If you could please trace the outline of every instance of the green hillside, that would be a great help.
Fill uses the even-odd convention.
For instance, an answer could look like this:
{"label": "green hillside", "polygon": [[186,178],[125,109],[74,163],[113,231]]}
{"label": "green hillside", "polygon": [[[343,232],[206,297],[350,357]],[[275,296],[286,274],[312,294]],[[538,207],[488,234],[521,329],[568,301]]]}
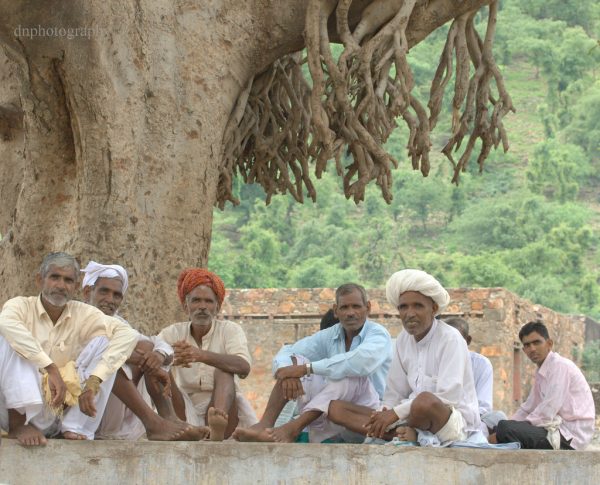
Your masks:
{"label": "green hillside", "polygon": [[[370,187],[364,202],[357,206],[344,198],[340,180],[332,171],[316,182],[318,200],[300,205],[287,196],[274,197],[270,205],[265,207],[262,188],[236,182],[240,206],[215,211],[209,267],[221,275],[229,287],[307,287],[336,286],[350,280],[372,287],[381,287],[392,272],[407,267],[420,267],[435,274],[448,286],[501,286],[556,310],[600,316],[600,293],[598,286],[600,255],[596,249],[600,224],[600,192],[598,187],[600,160],[600,47],[597,41],[600,22],[600,6],[586,0],[520,2],[504,0],[498,24],[495,52],[517,111],[505,118],[511,146],[508,153],[493,152],[480,175],[474,159],[458,187],[451,184],[451,165],[439,152],[448,137],[449,116],[447,110],[432,137],[432,171],[427,179],[412,170],[404,149],[406,133],[401,123],[386,145],[401,165],[394,172],[394,200],[387,206],[376,187]],[[417,94],[425,100],[446,35],[440,30],[410,52],[410,60],[417,84]]]}

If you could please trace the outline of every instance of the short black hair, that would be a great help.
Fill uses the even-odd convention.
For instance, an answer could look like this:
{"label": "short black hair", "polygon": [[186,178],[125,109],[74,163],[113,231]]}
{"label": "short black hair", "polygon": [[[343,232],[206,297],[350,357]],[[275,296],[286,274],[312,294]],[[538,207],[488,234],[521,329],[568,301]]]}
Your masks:
{"label": "short black hair", "polygon": [[550,338],[548,330],[546,326],[541,321],[537,320],[535,321],[531,321],[527,323],[520,329],[519,333],[519,337],[520,341],[523,341],[523,338],[534,332],[536,332],[545,339],[547,340]]}
{"label": "short black hair", "polygon": [[339,319],[336,317],[333,309],[329,309],[324,315],[321,320],[320,325],[320,330],[323,330],[328,328],[338,323],[339,323]]}
{"label": "short black hair", "polygon": [[459,317],[451,317],[449,318],[445,318],[443,321],[449,325],[459,330],[465,337],[469,336],[469,326],[468,322],[464,319]]}
{"label": "short black hair", "polygon": [[346,283],[337,288],[335,295],[336,305],[339,301],[339,297],[358,291],[361,295],[363,303],[366,306],[368,302],[368,298],[367,293],[364,287],[355,283]]}

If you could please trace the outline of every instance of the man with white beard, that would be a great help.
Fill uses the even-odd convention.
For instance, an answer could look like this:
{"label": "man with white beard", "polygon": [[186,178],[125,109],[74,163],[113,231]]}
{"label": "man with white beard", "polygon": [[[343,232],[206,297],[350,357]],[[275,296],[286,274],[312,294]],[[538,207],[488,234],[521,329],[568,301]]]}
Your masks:
{"label": "man with white beard", "polygon": [[40,291],[40,296],[12,298],[5,303],[0,314],[0,427],[24,446],[39,446],[47,443],[47,438],[59,436],[72,440],[93,439],[108,399],[117,372],[133,350],[140,334],[116,318],[110,317],[90,305],[72,300],[79,274],[79,266],[75,258],[65,252],[47,254],[35,279]]}

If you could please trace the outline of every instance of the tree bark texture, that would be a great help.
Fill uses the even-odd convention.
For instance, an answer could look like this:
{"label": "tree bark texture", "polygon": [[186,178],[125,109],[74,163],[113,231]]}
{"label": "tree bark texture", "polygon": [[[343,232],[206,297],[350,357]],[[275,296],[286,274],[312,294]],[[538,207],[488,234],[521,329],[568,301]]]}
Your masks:
{"label": "tree bark texture", "polygon": [[[61,249],[77,256],[83,265],[91,259],[101,262],[122,264],[129,272],[131,285],[122,311],[140,331],[155,331],[181,317],[174,284],[181,268],[207,264],[225,126],[239,94],[250,79],[283,55],[303,49],[306,0],[152,0],[87,2],[58,0],[0,0],[0,230],[0,300],[35,292],[34,275],[45,253]],[[407,26],[407,42],[412,46],[460,12],[490,3],[484,0],[419,0]],[[355,24],[370,1],[353,1],[349,14],[350,24]],[[336,40],[335,25],[330,20],[331,39]]]}

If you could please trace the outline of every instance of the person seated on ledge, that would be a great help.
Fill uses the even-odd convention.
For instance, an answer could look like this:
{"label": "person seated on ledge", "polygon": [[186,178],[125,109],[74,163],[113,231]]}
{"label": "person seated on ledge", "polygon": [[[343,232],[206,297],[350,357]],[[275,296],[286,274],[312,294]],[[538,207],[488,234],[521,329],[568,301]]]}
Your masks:
{"label": "person seated on ledge", "polygon": [[184,310],[190,316],[188,321],[173,324],[161,330],[159,337],[174,347],[175,361],[172,369],[173,383],[171,390],[175,411],[180,418],[192,424],[209,424],[211,441],[221,441],[229,436],[240,422],[247,427],[258,421],[248,400],[244,397],[239,388],[238,379],[247,377],[251,369],[251,359],[244,330],[236,323],[216,318],[221,308],[225,295],[225,287],[222,281],[216,274],[200,267],[182,270],[177,282],[178,295]]}
{"label": "person seated on ledge", "polygon": [[72,300],[79,276],[79,265],[73,256],[62,252],[46,254],[35,280],[41,291],[39,297],[17,297],[6,301],[0,314],[0,427],[5,430],[22,445],[31,446],[45,445],[48,437],[55,437],[61,434],[66,439],[78,440],[93,439],[111,392],[116,373],[132,352],[139,337],[138,332],[114,317],[108,316],[93,306]]}
{"label": "person seated on ledge", "polygon": [[[96,439],[120,439],[137,440],[145,434],[149,440],[168,441],[177,440],[191,441],[205,438],[209,431],[206,427],[196,428],[178,419],[169,398],[170,382],[167,365],[173,361],[173,350],[171,346],[158,337],[147,337],[140,334],[136,347],[123,366],[119,369],[100,425],[96,433]],[[129,325],[118,313],[128,287],[128,276],[126,271],[120,264],[106,265],[92,261],[81,271],[85,274],[82,283],[84,301],[101,310],[104,314],[115,317]],[[158,415],[151,406],[153,402],[157,407]]]}
{"label": "person seated on ledge", "polygon": [[396,437],[403,441],[417,441],[417,430],[430,432],[423,434],[431,445],[447,445],[455,441],[475,439],[480,442],[485,440],[479,429],[480,421],[469,352],[465,341],[457,331],[435,317],[449,302],[449,295],[439,282],[432,276],[420,270],[407,269],[396,273],[387,281],[386,294],[389,302],[398,309],[404,330],[397,338],[387,382],[382,408],[377,411],[341,400],[332,402],[329,409],[329,416],[332,421],[369,437],[390,440]]}
{"label": "person seated on ledge", "polygon": [[[353,283],[341,285],[336,291],[336,302],[333,310],[341,322],[282,348],[273,360],[274,376],[277,380],[270,395],[265,412],[259,423],[247,429],[238,428],[232,436],[239,441],[295,442],[304,428],[308,427],[309,442],[318,442],[340,435],[344,441],[353,439],[345,433],[344,427],[335,425],[328,418],[329,403],[336,399],[343,399],[363,406],[368,409],[377,409],[383,396],[385,379],[391,360],[391,340],[388,331],[381,325],[367,319],[371,306],[364,287]],[[299,417],[279,427],[273,428],[276,419],[288,400],[297,400]]]}
{"label": "person seated on ledge", "polygon": [[[279,427],[287,423],[292,419],[299,415],[297,408],[297,404],[295,400],[290,400],[285,405],[275,422],[273,427]],[[333,308],[330,308],[322,317],[320,323],[320,330],[324,330],[331,327],[339,322],[339,320],[335,315]]]}
{"label": "person seated on ledge", "polygon": [[553,342],[545,325],[537,320],[524,324],[519,333],[519,338],[523,345],[523,350],[530,360],[537,365],[534,385],[527,399],[510,419],[499,421],[496,434],[490,436],[489,441],[493,443],[519,442],[524,449],[545,449],[582,450],[589,444],[593,436],[595,420],[595,410],[593,398],[589,385],[579,368],[570,360],[552,351]]}
{"label": "person seated on ledge", "polygon": [[[506,415],[501,411],[493,411],[493,368],[490,360],[486,357],[473,351],[469,351],[470,356],[476,393],[479,405],[479,412],[482,423],[480,428],[486,437],[490,434],[490,429],[495,428],[499,419],[506,419]],[[457,329],[465,340],[468,347],[473,339],[469,334],[469,324],[465,319],[458,317],[451,317],[443,320],[449,325]]]}

